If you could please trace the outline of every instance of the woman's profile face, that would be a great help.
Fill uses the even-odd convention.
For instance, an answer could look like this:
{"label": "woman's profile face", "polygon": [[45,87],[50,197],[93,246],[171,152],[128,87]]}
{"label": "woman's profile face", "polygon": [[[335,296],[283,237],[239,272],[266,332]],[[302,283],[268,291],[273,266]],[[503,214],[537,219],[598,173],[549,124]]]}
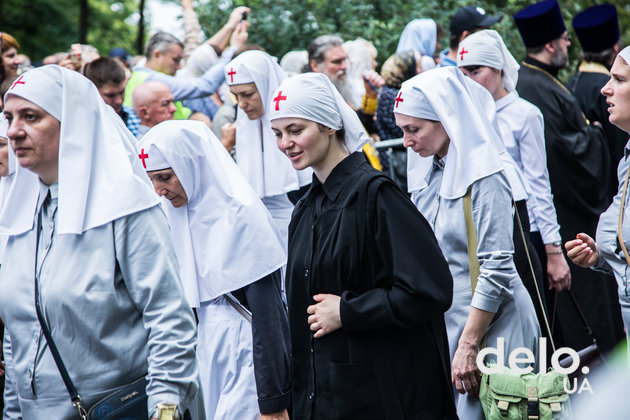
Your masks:
{"label": "woman's profile face", "polygon": [[8,139],[0,136],[0,177],[5,177],[9,174],[8,159]]}
{"label": "woman's profile face", "polygon": [[441,158],[447,154],[449,144],[450,140],[442,124],[438,121],[433,121],[410,116],[398,113],[395,113],[396,125],[402,129],[403,133],[403,145],[411,149],[416,153],[423,157],[427,157],[436,155]]}
{"label": "woman's profile face", "polygon": [[184,189],[172,168],[168,168],[163,170],[153,171],[147,171],[147,174],[152,182],[155,190],[158,195],[168,199],[173,207],[178,208],[188,204],[188,198]]}
{"label": "woman's profile face", "polygon": [[623,58],[617,56],[611,69],[611,77],[604,87],[601,89],[601,93],[606,97],[606,102],[608,106],[609,120],[610,122],[626,132],[630,133],[630,67]]}
{"label": "woman's profile face", "polygon": [[245,83],[247,84],[233,85],[229,87],[232,94],[236,96],[238,105],[247,115],[248,119],[253,120],[259,119],[263,116],[265,111],[262,102],[260,95],[255,83]]}
{"label": "woman's profile face", "polygon": [[492,95],[494,97],[496,93],[501,86],[502,81],[501,78],[501,72],[500,70],[485,66],[466,66],[460,68],[465,75],[471,78],[486,88]]}
{"label": "woman's profile face", "polygon": [[7,136],[15,153],[19,165],[37,174],[43,182],[49,185],[56,182],[58,173],[60,122],[41,108],[30,101],[14,95],[9,95],[5,104],[4,113],[9,125]]}
{"label": "woman's profile face", "polygon": [[335,136],[330,134],[335,134],[334,130],[327,129],[312,121],[300,118],[278,118],[271,122],[272,130],[274,131],[278,148],[290,159],[293,166],[296,170],[300,170],[310,167],[317,169],[324,166],[331,154],[331,141],[337,141]]}
{"label": "woman's profile face", "polygon": [[18,59],[17,48],[12,47],[2,52],[2,63],[4,67],[5,77],[15,76],[17,73],[19,61]]}

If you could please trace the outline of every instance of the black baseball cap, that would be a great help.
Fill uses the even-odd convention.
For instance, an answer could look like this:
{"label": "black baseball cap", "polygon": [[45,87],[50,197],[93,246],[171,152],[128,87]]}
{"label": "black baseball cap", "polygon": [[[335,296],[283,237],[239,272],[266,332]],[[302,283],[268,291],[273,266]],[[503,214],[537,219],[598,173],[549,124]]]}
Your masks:
{"label": "black baseball cap", "polygon": [[499,15],[491,16],[486,14],[485,10],[480,7],[472,6],[465,6],[458,9],[451,19],[450,26],[450,30],[451,34],[456,34],[461,33],[465,30],[470,30],[480,28],[489,27],[495,24],[501,20],[503,16]]}

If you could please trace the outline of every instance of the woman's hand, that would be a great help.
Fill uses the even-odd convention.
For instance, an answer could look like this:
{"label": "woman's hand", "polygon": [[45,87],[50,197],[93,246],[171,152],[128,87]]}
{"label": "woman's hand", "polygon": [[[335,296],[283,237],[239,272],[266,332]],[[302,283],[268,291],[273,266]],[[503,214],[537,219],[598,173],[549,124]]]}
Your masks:
{"label": "woman's hand", "polygon": [[567,255],[575,265],[586,268],[597,265],[599,261],[599,255],[595,241],[588,235],[584,233],[579,233],[574,240],[569,241],[565,243],[565,248],[567,251]]}
{"label": "woman's hand", "polygon": [[289,420],[288,412],[286,408],[284,410],[277,412],[266,414],[261,414],[260,419],[261,420]]}
{"label": "woman's hand", "polygon": [[228,152],[232,150],[235,144],[236,123],[235,122],[231,123],[226,123],[221,127],[222,139],[221,138],[222,143]]}
{"label": "woman's hand", "polygon": [[314,338],[319,338],[336,330],[341,328],[340,307],[340,296],[329,294],[318,294],[313,297],[317,304],[309,306],[307,309],[307,313],[309,314],[308,321],[311,330],[314,331]]}
{"label": "woman's hand", "polygon": [[460,340],[452,362],[452,382],[456,387],[457,391],[461,394],[467,393],[472,397],[478,397],[481,378],[481,373],[477,366],[476,361],[478,350],[477,346],[467,342],[463,342]]}

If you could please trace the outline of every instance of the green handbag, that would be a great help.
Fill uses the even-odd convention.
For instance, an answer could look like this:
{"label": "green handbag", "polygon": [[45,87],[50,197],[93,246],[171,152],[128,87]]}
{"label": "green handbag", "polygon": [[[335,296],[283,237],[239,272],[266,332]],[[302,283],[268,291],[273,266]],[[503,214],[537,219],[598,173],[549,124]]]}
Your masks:
{"label": "green handbag", "polygon": [[483,375],[480,390],[480,399],[486,420],[531,420],[535,419],[544,420],[567,420],[571,418],[570,400],[564,388],[564,381],[569,381],[568,376],[552,370],[546,373],[536,374],[532,373],[518,374],[505,367],[503,373],[497,374]]}

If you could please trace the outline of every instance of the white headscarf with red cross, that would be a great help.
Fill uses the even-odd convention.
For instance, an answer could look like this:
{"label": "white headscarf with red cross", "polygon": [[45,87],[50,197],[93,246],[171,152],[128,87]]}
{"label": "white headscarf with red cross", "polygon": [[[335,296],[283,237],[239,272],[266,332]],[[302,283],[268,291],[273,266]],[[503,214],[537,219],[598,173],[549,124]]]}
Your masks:
{"label": "white headscarf with red cross", "polygon": [[166,121],[150,129],[137,146],[149,170],[171,168],[179,180],[188,198],[188,203],[178,209],[163,197],[163,204],[170,226],[185,293],[191,306],[199,307],[201,302],[208,301],[257,281],[286,264],[286,253],[282,239],[271,216],[221,143],[203,123],[192,121]]}
{"label": "white headscarf with red cross", "polygon": [[344,129],[345,133],[344,145],[350,153],[360,150],[368,142],[369,138],[356,113],[345,101],[327,76],[321,73],[306,73],[297,75],[285,80],[274,94],[269,117],[271,121],[280,118],[301,118],[316,122],[330,128],[337,130]]}
{"label": "white headscarf with red cross", "polygon": [[[444,198],[453,199],[464,196],[468,188],[473,182],[497,172],[504,170],[511,186],[514,200],[519,201],[527,198],[522,175],[502,143],[496,121],[496,107],[492,96],[483,86],[466,76],[457,67],[445,67],[424,72],[408,80],[402,84],[394,109],[394,113],[440,122],[443,126],[450,140],[439,194]],[[433,164],[433,157],[422,157],[408,148],[408,192],[417,191],[427,186],[426,177]]]}
{"label": "white headscarf with red cross", "polygon": [[[5,96],[5,102],[13,94],[37,105],[60,122],[60,140],[58,162],[59,203],[56,230],[60,234],[79,234],[122,217],[155,206],[159,202],[137,156],[135,148],[135,139],[112,108],[106,105],[93,83],[79,73],[56,65],[50,65],[27,71],[10,87]],[[0,232],[11,235],[17,235],[33,228],[39,190],[37,175],[18,165],[14,180],[0,215]]]}
{"label": "white headscarf with red cross", "polygon": [[278,64],[275,58],[264,52],[255,50],[242,53],[225,66],[226,81],[229,86],[250,83],[254,83],[259,93],[265,112],[258,120],[249,120],[247,114],[238,107],[236,125],[236,158],[237,164],[255,190],[261,198],[282,194],[295,190],[311,182],[312,172],[309,168],[298,172],[293,168],[290,162],[277,147],[274,134],[270,125],[268,115],[273,93],[281,82],[287,77],[284,71]]}
{"label": "white headscarf with red cross", "polygon": [[509,92],[515,91],[516,84],[518,79],[518,71],[520,67],[518,63],[511,54],[498,32],[494,30],[487,29],[475,33],[468,36],[460,43],[457,58],[457,67],[472,66],[485,66],[502,71],[502,83],[505,89]]}

